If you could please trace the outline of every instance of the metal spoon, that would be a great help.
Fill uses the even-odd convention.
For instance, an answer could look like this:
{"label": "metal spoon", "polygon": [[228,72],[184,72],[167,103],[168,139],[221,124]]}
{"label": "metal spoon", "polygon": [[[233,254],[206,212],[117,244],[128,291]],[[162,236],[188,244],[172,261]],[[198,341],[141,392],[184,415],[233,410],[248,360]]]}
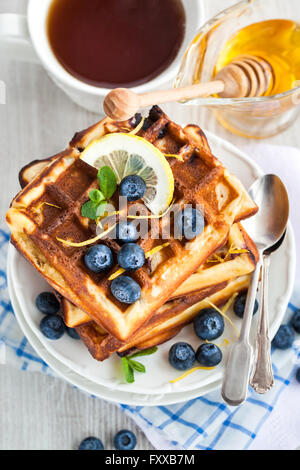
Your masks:
{"label": "metal spoon", "polygon": [[253,350],[249,338],[254,306],[262,261],[263,252],[279,241],[285,230],[289,213],[289,206],[287,193],[285,188],[279,177],[272,175],[265,175],[254,183],[250,191],[253,199],[259,207],[258,214],[244,223],[245,228],[256,244],[259,252],[259,261],[252,275],[247,297],[240,336],[237,342],[232,348],[230,352],[223,382],[222,389],[222,397],[229,404],[233,406],[237,406],[241,404],[246,400],[253,355]]}
{"label": "metal spoon", "polygon": [[270,261],[270,257],[282,244],[286,235],[286,229],[279,242],[263,252],[263,262],[261,285],[261,296],[260,303],[259,320],[256,343],[255,356],[250,382],[251,387],[258,393],[263,394],[269,391],[274,386],[274,380],[271,357],[271,344],[268,330],[269,326],[268,321],[268,281]]}

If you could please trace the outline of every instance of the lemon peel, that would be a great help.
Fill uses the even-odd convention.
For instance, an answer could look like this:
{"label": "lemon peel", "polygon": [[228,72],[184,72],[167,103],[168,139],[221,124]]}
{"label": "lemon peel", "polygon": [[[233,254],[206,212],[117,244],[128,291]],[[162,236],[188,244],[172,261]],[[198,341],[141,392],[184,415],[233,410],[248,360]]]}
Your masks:
{"label": "lemon peel", "polygon": [[145,257],[148,258],[157,253],[166,247],[170,245],[170,243],[168,242],[166,243],[156,247],[149,251],[145,254]]}
{"label": "lemon peel", "polygon": [[123,268],[121,268],[114,273],[108,278],[108,281],[111,281],[123,274],[125,271],[125,269]]}
{"label": "lemon peel", "polygon": [[207,260],[208,263],[214,263],[218,262],[223,263],[228,260],[229,256],[232,254],[240,254],[249,253],[249,250],[236,247],[235,248],[233,243],[227,251],[224,257],[221,256],[215,253],[209,258]]}
{"label": "lemon peel", "polygon": [[239,331],[238,329],[233,322],[226,314],[225,312],[224,312],[220,309],[214,304],[208,300],[207,299],[207,303],[217,311],[227,320],[234,330],[238,337],[239,335]]}
{"label": "lemon peel", "polygon": [[182,162],[184,162],[184,158],[180,155],[174,154],[165,154],[165,157],[170,158],[175,158]]}
{"label": "lemon peel", "polygon": [[158,219],[163,217],[168,214],[168,213],[174,205],[175,201],[173,200],[169,206],[163,213],[156,215],[139,216],[127,215],[127,218],[132,219]]}
{"label": "lemon peel", "polygon": [[176,383],[181,380],[185,378],[189,375],[198,370],[212,370],[216,368],[214,367],[204,367],[198,366],[186,372],[177,378],[173,380],[170,381],[170,383]]}
{"label": "lemon peel", "polygon": [[143,126],[145,121],[145,117],[143,117],[140,122],[133,130],[128,133],[128,135],[135,135],[141,130]]}
{"label": "lemon peel", "polygon": [[39,204],[37,208],[34,209],[34,211],[38,213],[44,205],[50,206],[58,209],[62,209],[61,207],[51,203],[45,202],[43,202]]}
{"label": "lemon peel", "polygon": [[117,224],[115,224],[109,228],[105,231],[97,236],[91,239],[87,240],[83,242],[77,243],[71,242],[67,240],[64,240],[60,238],[56,237],[57,240],[65,245],[72,247],[80,247],[87,246],[94,243],[103,238],[107,235],[115,228]]}

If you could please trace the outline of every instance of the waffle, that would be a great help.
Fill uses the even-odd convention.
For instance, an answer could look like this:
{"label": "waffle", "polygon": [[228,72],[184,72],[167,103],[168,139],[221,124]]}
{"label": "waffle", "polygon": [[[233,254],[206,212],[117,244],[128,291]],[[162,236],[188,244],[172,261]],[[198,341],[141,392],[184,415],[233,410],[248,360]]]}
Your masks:
{"label": "waffle", "polygon": [[[239,223],[232,225],[226,245],[220,249],[215,253],[172,294],[169,300],[180,299],[184,297],[203,292],[210,292],[215,290],[217,286],[222,286],[231,280],[251,273],[255,268],[258,258],[257,248],[253,242]],[[62,301],[64,320],[66,325],[72,328],[91,322],[91,317],[65,299]],[[243,250],[247,252],[235,253],[236,249]],[[233,254],[230,254],[230,249],[234,247]]]}
{"label": "waffle", "polygon": [[233,295],[248,289],[250,281],[250,275],[245,275],[237,278],[231,281],[218,284],[213,287],[199,291],[197,294],[168,302],[155,314],[151,318],[147,324],[140,333],[127,342],[121,342],[112,336],[108,334],[94,322],[75,328],[91,354],[96,360],[101,361],[105,360],[112,354],[117,352],[120,355],[126,355],[137,349],[142,350],[161,344],[173,338],[180,332],[183,327],[192,322],[193,319],[202,309],[211,307],[210,302],[219,307],[224,305]]}
{"label": "waffle", "polygon": [[[94,275],[87,271],[82,260],[85,248],[76,249],[68,247],[57,241],[57,237],[78,242],[93,238],[96,226],[80,216],[81,205],[88,199],[88,192],[97,185],[96,170],[80,160],[80,153],[91,141],[108,133],[130,130],[137,124],[132,120],[121,123],[106,119],[86,130],[75,135],[68,149],[46,166],[38,176],[18,194],[7,214],[7,220],[12,232],[12,242],[18,249],[59,293],[85,312],[99,325],[121,341],[127,341],[170,297],[179,287],[216,249],[224,244],[233,223],[254,214],[258,210],[239,181],[226,170],[204,145],[195,142],[195,127],[184,130],[171,121],[159,108],[154,107],[139,134],[159,148],[164,153],[182,155],[184,162],[169,158],[175,181],[175,203],[186,204],[201,204],[204,209],[206,224],[204,231],[195,240],[185,243],[170,237],[164,260],[152,272],[147,265],[132,275],[139,283],[142,289],[141,299],[129,307],[119,303],[111,294],[107,275]],[[140,240],[141,245],[146,252],[153,247],[153,239]],[[105,240],[116,253],[119,247],[115,241]],[[44,206],[42,212],[38,209],[44,201],[55,206]]]}

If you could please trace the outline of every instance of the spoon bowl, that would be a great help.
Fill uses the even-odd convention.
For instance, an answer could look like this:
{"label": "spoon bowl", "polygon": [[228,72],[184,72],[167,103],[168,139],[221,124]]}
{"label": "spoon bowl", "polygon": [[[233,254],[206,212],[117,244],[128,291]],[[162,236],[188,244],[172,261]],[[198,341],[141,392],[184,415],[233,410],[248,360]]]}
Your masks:
{"label": "spoon bowl", "polygon": [[280,178],[275,175],[269,174],[262,177],[255,182],[250,188],[249,193],[252,198],[259,208],[258,214],[244,222],[244,226],[247,231],[256,244],[259,251],[263,251],[275,245],[280,239],[285,231],[289,216],[289,201],[286,189]]}

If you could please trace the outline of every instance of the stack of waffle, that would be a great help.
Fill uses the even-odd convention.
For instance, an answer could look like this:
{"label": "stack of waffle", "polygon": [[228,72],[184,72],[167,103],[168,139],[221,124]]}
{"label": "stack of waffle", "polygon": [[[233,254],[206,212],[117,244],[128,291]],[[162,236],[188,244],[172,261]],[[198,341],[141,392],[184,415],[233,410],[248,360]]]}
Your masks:
{"label": "stack of waffle", "polygon": [[[199,127],[190,124],[183,129],[171,121],[158,107],[153,107],[138,134],[158,148],[166,155],[177,155],[182,158],[168,158],[175,180],[175,199],[177,204],[199,204],[204,208],[205,230],[193,240],[178,240],[172,237],[162,242],[166,247],[150,256],[147,263],[139,270],[131,274],[141,287],[141,299],[129,306],[119,302],[111,295],[109,278],[118,269],[117,265],[106,274],[92,274],[84,264],[83,259],[87,246],[73,247],[61,243],[57,238],[81,243],[96,236],[96,223],[81,216],[81,207],[88,199],[89,192],[97,186],[97,171],[80,159],[81,153],[92,141],[109,133],[131,132],[136,125],[136,119],[123,122],[114,122],[107,118],[83,132],[77,133],[65,151],[49,159],[28,164],[20,173],[20,182],[23,189],[15,198],[7,214],[7,221],[12,232],[11,241],[21,254],[27,258],[62,298],[62,310],[66,325],[76,329],[94,358],[101,361],[107,358],[113,353],[125,354],[135,349],[145,349],[164,342],[175,336],[199,311],[212,303],[217,306],[223,305],[236,293],[247,289],[251,273],[255,267],[258,255],[255,245],[241,226],[240,221],[255,214],[257,208],[237,178],[229,173],[212,154],[205,136]],[[163,241],[155,240],[148,236],[138,242],[147,253]],[[100,241],[117,253],[120,247],[116,240],[105,238]],[[161,218],[158,225],[160,230],[162,222]]]}

